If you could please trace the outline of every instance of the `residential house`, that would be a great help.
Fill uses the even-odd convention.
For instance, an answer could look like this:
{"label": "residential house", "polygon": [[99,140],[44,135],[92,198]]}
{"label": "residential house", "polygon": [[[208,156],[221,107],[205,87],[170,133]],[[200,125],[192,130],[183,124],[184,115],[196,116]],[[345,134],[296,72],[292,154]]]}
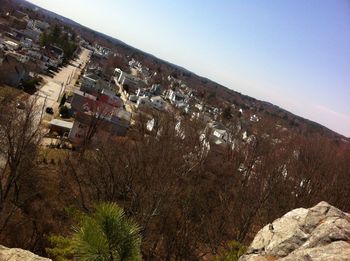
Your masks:
{"label": "residential house", "polygon": [[108,48],[97,44],[94,46],[94,50],[93,55],[98,58],[108,58],[112,53],[111,49]]}
{"label": "residential house", "polygon": [[140,97],[137,101],[137,105],[135,106],[139,109],[146,108],[151,108],[153,106],[149,98],[150,97],[145,96],[144,97]]}
{"label": "residential house", "polygon": [[62,61],[57,59],[53,57],[49,57],[45,56],[44,59],[46,62],[46,66],[51,69],[57,69],[60,65],[62,62]]}
{"label": "residential house", "polygon": [[24,20],[20,19],[18,19],[15,17],[11,17],[9,20],[11,28],[13,28],[21,30],[26,29],[27,27],[28,22]]}
{"label": "residential house", "polygon": [[31,39],[35,42],[39,42],[40,38],[41,32],[39,29],[35,28],[25,28],[27,29],[20,30],[21,34],[26,37]]}
{"label": "residential house", "polygon": [[11,40],[6,40],[3,42],[4,46],[8,49],[7,50],[13,51],[18,50],[20,46],[19,43]]}
{"label": "residential house", "polygon": [[18,10],[15,10],[11,15],[11,16],[21,20],[29,21],[29,17],[28,14],[25,13]]}
{"label": "residential house", "polygon": [[42,54],[40,50],[38,49],[32,48],[27,51],[27,55],[29,56],[31,60],[36,61],[41,59],[42,58]]}
{"label": "residential house", "polygon": [[150,132],[154,131],[153,130],[156,126],[156,122],[154,118],[151,119],[146,122],[146,129]]}
{"label": "residential house", "polygon": [[142,68],[138,68],[140,69],[138,70],[145,79],[146,79],[150,77],[151,77],[151,73],[149,69],[144,67],[140,67]]}
{"label": "residential house", "polygon": [[71,122],[63,121],[58,119],[54,119],[49,122],[50,127],[50,131],[55,132],[56,132],[63,135],[66,133],[70,133],[73,127],[73,122]]}
{"label": "residential house", "polygon": [[133,59],[129,61],[129,65],[132,69],[133,68],[137,69],[142,67],[142,66],[140,62],[135,60],[136,59]]}
{"label": "residential house", "polygon": [[10,52],[12,53],[7,53],[16,59],[20,62],[24,64],[28,62],[29,62],[30,59],[29,56],[23,54],[18,52]]}
{"label": "residential house", "polygon": [[166,102],[164,101],[162,97],[158,96],[154,96],[153,98],[152,96],[150,100],[154,108],[155,108],[159,110],[164,111],[166,108]]}
{"label": "residential house", "polygon": [[42,57],[43,60],[50,69],[56,69],[62,64],[63,60],[63,51],[62,49],[55,46],[49,46],[40,50]]}
{"label": "residential house", "polygon": [[185,95],[182,94],[178,92],[171,90],[170,89],[167,93],[166,97],[170,102],[172,104],[176,106],[177,105],[179,105],[185,102]]}
{"label": "residential house", "polygon": [[217,140],[216,142],[220,141],[219,142],[221,143],[230,141],[229,140],[229,136],[227,130],[223,129],[214,129],[213,131],[213,135],[216,139]]}
{"label": "residential house", "polygon": [[41,60],[37,60],[36,63],[37,69],[41,71],[42,72],[47,72],[48,68],[47,64],[43,61]]}
{"label": "residential house", "polygon": [[195,119],[199,119],[204,122],[207,123],[211,122],[212,120],[212,119],[211,115],[205,112],[197,112],[193,111],[191,117]]}
{"label": "residential house", "polygon": [[33,26],[36,28],[41,30],[42,31],[46,31],[50,26],[47,22],[39,20],[34,20]]}
{"label": "residential house", "polygon": [[29,72],[25,64],[19,61],[18,60],[16,56],[15,56],[11,53],[7,53],[3,59],[3,61],[0,68],[0,79],[2,79],[2,82],[6,84],[14,87],[18,87],[22,81],[27,80],[29,77]]}
{"label": "residential house", "polygon": [[21,30],[13,29],[12,27],[12,30],[8,32],[5,32],[4,35],[5,40],[9,40],[14,41],[18,43],[20,43],[20,40],[24,37],[25,37],[21,32]]}
{"label": "residential house", "polygon": [[123,109],[119,108],[113,108],[113,110],[105,114],[101,114],[91,111],[89,111],[86,107],[86,111],[82,112],[75,112],[75,120],[72,127],[68,137],[71,142],[76,145],[80,145],[84,140],[84,139],[91,138],[90,135],[94,136],[95,132],[100,137],[121,136],[125,136],[128,130],[130,123],[131,118],[131,114]]}
{"label": "residential house", "polygon": [[116,99],[121,101],[121,99],[119,95],[118,96],[114,90],[106,89],[108,88],[104,88],[99,92],[101,95],[105,95],[113,99]]}
{"label": "residential house", "polygon": [[75,91],[71,103],[71,107],[74,113],[75,122],[69,135],[69,139],[74,143],[78,145],[91,134],[92,128],[97,128],[97,132],[106,136],[124,136],[126,133],[130,124],[131,114],[123,109],[123,101],[118,97],[111,97],[103,93],[99,94],[97,97],[80,91]]}
{"label": "residential house", "polygon": [[11,28],[20,29],[25,29],[27,26],[29,20],[29,16],[26,14],[17,10],[16,9],[13,13],[8,16],[9,26],[10,24]]}
{"label": "residential house", "polygon": [[136,96],[143,97],[141,96],[146,96],[150,98],[152,95],[149,89],[142,88],[138,88],[136,92]]}
{"label": "residential house", "polygon": [[[88,93],[76,90],[77,91],[74,91],[73,97],[71,102],[71,106],[73,111],[74,112],[78,111],[83,112],[87,110],[91,110],[92,107],[95,107],[95,110],[98,111],[102,112],[101,109],[104,109],[103,113],[106,113],[113,110],[113,108],[122,108],[124,104],[122,100],[117,96],[111,97],[105,94],[101,93],[96,95],[96,96],[89,94]],[[98,107],[100,106],[101,108]]]}
{"label": "residential house", "polygon": [[218,145],[232,142],[231,138],[226,128],[221,124],[217,122],[212,122],[208,124],[208,127],[211,129],[212,133],[212,139],[214,143]]}
{"label": "residential house", "polygon": [[197,103],[197,105],[196,103],[194,107],[198,109],[199,111],[203,111],[204,107],[205,106],[201,103]]}
{"label": "residential house", "polygon": [[64,56],[64,52],[62,48],[59,47],[54,45],[49,45],[51,46],[46,47],[49,52],[57,59],[62,60]]}
{"label": "residential house", "polygon": [[145,86],[145,82],[144,82],[140,79],[132,75],[128,74],[124,72],[118,68],[116,68],[114,74],[116,83],[117,83],[123,86],[125,90],[129,93],[136,93],[137,89],[140,88],[144,88]]}
{"label": "residential house", "polygon": [[164,90],[163,86],[159,84],[153,84],[151,88],[151,90],[150,90],[153,95],[158,96],[162,94]]}
{"label": "residential house", "polygon": [[88,73],[90,74],[84,74],[81,78],[81,91],[85,91],[84,88],[89,89],[95,89],[96,84],[97,86],[97,82],[100,78],[100,77],[92,73]]}
{"label": "residential house", "polygon": [[32,39],[26,38],[22,38],[20,42],[21,47],[29,49],[32,48],[33,44],[33,43]]}
{"label": "residential house", "polygon": [[108,90],[114,93],[114,95],[116,94],[115,85],[110,84],[110,82],[108,82],[102,79],[97,75],[93,73],[88,73],[90,74],[86,74],[81,77],[81,83],[80,90],[91,94],[99,93],[103,91],[104,90]]}

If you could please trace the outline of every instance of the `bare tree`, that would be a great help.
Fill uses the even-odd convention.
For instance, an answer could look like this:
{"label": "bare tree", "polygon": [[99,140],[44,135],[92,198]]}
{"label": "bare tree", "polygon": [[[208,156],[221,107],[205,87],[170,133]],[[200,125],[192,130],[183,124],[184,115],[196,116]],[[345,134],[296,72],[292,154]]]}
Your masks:
{"label": "bare tree", "polygon": [[25,102],[23,110],[17,109],[13,101],[13,97],[6,97],[0,104],[0,158],[1,162],[0,173],[0,211],[1,215],[0,222],[0,233],[2,232],[14,212],[18,208],[21,194],[22,186],[21,182],[27,175],[31,175],[31,171],[36,166],[34,164],[42,134],[40,126],[40,117],[41,111],[36,104],[36,99],[30,99]]}

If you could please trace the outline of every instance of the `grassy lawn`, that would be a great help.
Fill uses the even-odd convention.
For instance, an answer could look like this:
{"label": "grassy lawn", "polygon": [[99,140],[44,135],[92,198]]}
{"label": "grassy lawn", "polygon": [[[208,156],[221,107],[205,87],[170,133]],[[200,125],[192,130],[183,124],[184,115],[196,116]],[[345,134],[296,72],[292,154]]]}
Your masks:
{"label": "grassy lawn", "polygon": [[41,162],[45,162],[48,164],[58,164],[59,162],[63,163],[64,162],[66,157],[67,157],[67,150],[61,149],[49,148],[41,147],[38,159]]}

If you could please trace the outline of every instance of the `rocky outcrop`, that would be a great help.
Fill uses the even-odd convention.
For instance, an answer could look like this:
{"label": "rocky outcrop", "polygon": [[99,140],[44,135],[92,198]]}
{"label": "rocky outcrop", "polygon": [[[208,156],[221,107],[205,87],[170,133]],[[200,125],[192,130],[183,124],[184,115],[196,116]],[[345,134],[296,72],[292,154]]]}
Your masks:
{"label": "rocky outcrop", "polygon": [[7,248],[3,246],[0,245],[0,261],[47,261],[51,261],[51,259],[40,257],[28,251],[22,249],[14,248]]}
{"label": "rocky outcrop", "polygon": [[277,260],[290,261],[294,260],[307,261],[315,260],[319,261],[324,260],[336,260],[341,261],[350,260],[350,216],[325,202],[322,202],[309,209],[300,208],[293,210],[282,217],[267,225],[259,231],[248,249],[247,254],[241,257],[239,261],[258,261]]}

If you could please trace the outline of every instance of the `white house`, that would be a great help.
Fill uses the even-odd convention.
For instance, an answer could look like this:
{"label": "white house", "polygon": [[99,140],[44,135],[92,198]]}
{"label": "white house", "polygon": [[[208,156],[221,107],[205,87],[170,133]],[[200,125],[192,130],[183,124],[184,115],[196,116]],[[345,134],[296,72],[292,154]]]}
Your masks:
{"label": "white house", "polygon": [[147,108],[152,107],[152,104],[149,98],[147,97],[140,97],[137,102],[137,108]]}
{"label": "white house", "polygon": [[139,97],[143,96],[147,96],[150,97],[151,95],[150,91],[146,89],[142,88],[138,88],[136,92],[136,96],[141,96]]}
{"label": "white house", "polygon": [[204,107],[203,104],[199,103],[198,103],[196,104],[195,105],[195,109],[196,107],[199,111],[203,111]]}
{"label": "white house", "polygon": [[10,50],[17,50],[19,48],[19,44],[13,41],[7,40],[6,40],[2,43]]}
{"label": "white house", "polygon": [[229,135],[227,131],[228,130],[220,129],[214,129],[213,133],[213,137],[214,136],[219,139],[225,142],[229,142],[230,140]]}
{"label": "white house", "polygon": [[140,79],[134,76],[122,71],[121,69],[117,68],[116,68],[114,73],[115,79],[116,80],[118,84],[122,85],[124,88],[127,87],[129,88],[129,92],[137,92],[135,91],[139,88],[143,88],[145,85],[145,83]]}
{"label": "white house", "polygon": [[208,124],[208,126],[211,130],[211,138],[214,143],[218,145],[223,144],[228,144],[233,142],[232,138],[227,130],[221,123],[216,122],[212,122]]}
{"label": "white house", "polygon": [[155,119],[154,118],[150,119],[148,122],[147,120],[146,127],[148,131],[153,131],[153,130],[155,126]]}
{"label": "white house", "polygon": [[81,83],[80,90],[91,94],[101,92],[104,90],[108,90],[110,94],[111,93],[114,93],[114,96],[116,90],[115,85],[110,84],[109,82],[102,79],[98,76],[92,73],[88,73],[90,74],[86,74],[81,77]]}
{"label": "white house", "polygon": [[178,92],[171,90],[169,90],[166,97],[168,98],[171,103],[172,104],[176,105],[177,104],[183,103],[185,100],[185,96],[182,94]]}
{"label": "white house", "polygon": [[166,109],[166,103],[163,99],[163,98],[159,96],[155,96],[150,99],[152,103],[152,104],[156,109],[161,110],[162,110],[162,111]]}

